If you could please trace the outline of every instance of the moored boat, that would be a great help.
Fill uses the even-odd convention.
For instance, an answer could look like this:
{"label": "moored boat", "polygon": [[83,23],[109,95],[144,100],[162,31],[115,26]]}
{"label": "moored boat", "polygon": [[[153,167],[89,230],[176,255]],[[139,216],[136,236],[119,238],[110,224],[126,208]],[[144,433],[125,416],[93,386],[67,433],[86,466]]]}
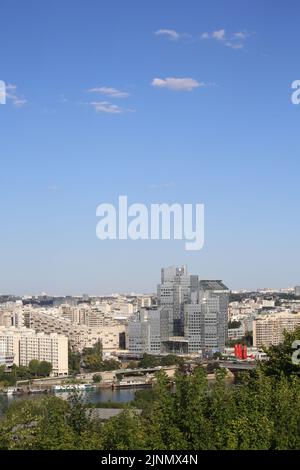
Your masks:
{"label": "moored boat", "polygon": [[96,387],[92,384],[64,384],[62,385],[57,385],[53,387],[54,392],[60,393],[64,392],[83,391],[89,390],[94,388]]}

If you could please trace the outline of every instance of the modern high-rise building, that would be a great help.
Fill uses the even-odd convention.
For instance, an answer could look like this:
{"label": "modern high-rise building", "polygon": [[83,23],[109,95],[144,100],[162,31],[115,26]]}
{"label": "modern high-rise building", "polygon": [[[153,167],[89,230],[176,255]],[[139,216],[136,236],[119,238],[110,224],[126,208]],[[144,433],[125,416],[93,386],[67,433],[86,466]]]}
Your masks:
{"label": "modern high-rise building", "polygon": [[224,350],[227,338],[228,318],[229,289],[219,280],[202,280],[199,284],[199,303],[201,303],[204,322],[203,347],[210,349],[215,349],[220,351]]}
{"label": "modern high-rise building", "polygon": [[188,353],[199,353],[202,351],[204,338],[204,317],[201,304],[196,303],[194,304],[186,304],[184,308],[185,326],[184,324],[185,336],[188,342]]}
{"label": "modern high-rise building", "polygon": [[153,354],[159,354],[161,350],[161,313],[159,309],[141,308],[139,312],[129,321],[128,328],[128,348],[130,352],[138,354],[146,353]]}
{"label": "modern high-rise building", "polygon": [[300,297],[300,286],[296,286],[294,289],[295,296]]}
{"label": "modern high-rise building", "polygon": [[184,305],[193,301],[197,301],[198,289],[198,276],[188,275],[187,267],[185,266],[177,267],[173,266],[161,269],[161,283],[158,287],[158,305],[162,310],[166,310],[169,320],[169,336],[184,336]]}
{"label": "modern high-rise building", "polygon": [[[186,266],[163,268],[161,274],[161,283],[158,287],[158,310],[148,310],[151,314],[145,316],[142,308],[139,314],[135,315],[130,322],[128,330],[128,347],[131,352],[153,352],[186,354],[195,353],[199,354],[205,350],[214,351],[224,351],[227,335],[227,325],[229,294],[228,288],[219,280],[205,281],[199,281],[198,276],[188,274]],[[154,339],[150,340],[151,334]]]}
{"label": "modern high-rise building", "polygon": [[229,296],[229,290],[222,282],[217,280],[209,281],[199,281],[198,302],[185,305],[185,336],[188,341],[188,353],[198,353],[204,350],[214,350],[223,351],[225,347],[225,343],[227,338],[227,315]]}

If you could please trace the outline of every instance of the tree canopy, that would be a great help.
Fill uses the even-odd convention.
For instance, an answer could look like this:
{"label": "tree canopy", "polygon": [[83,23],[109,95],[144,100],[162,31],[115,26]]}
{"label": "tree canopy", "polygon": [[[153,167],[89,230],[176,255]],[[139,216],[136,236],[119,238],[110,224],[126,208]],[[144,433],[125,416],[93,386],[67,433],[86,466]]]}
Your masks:
{"label": "tree canopy", "polygon": [[[156,450],[287,450],[300,448],[300,390],[299,365],[291,363],[292,341],[299,336],[299,331],[285,335],[285,340],[283,345],[269,349],[270,361],[258,367],[252,372],[241,373],[238,384],[230,385],[226,379],[226,369],[215,369],[215,382],[209,385],[206,370],[200,365],[191,372],[185,373],[181,367],[175,377],[176,387],[171,390],[167,375],[162,371],[157,372],[157,382],[154,389],[137,392],[135,401],[127,405],[119,415],[106,421],[101,421],[90,414],[78,393],[71,394],[68,401],[55,397],[48,397],[36,400],[24,400],[13,403],[8,407],[0,421],[0,449],[51,449]],[[137,413],[136,407],[142,409],[142,414]]]}

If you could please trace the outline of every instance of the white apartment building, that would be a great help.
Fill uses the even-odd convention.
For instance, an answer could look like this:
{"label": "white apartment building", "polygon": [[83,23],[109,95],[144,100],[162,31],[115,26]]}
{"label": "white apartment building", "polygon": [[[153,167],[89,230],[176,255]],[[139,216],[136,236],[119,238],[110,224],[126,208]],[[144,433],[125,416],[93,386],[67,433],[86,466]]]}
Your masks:
{"label": "white apartment building", "polygon": [[0,326],[0,347],[1,355],[13,356],[13,363],[18,366],[20,365],[19,349],[19,345],[21,337],[23,336],[35,334],[34,330],[22,327],[20,328]]}
{"label": "white apartment building", "polygon": [[46,361],[52,363],[52,374],[57,376],[64,375],[68,375],[68,338],[65,336],[54,334],[47,335],[43,333],[37,333],[32,329],[23,327],[21,328],[9,327],[11,328],[0,327],[0,357],[13,357],[13,363],[18,366],[28,366],[32,359],[36,359],[40,361]]}
{"label": "white apartment building", "polygon": [[284,338],[283,334],[285,330],[289,332],[293,331],[297,326],[300,326],[300,313],[294,314],[287,312],[282,312],[280,313],[267,315],[263,315],[255,319],[253,323],[253,346],[259,348],[263,346],[268,347],[272,345],[277,345],[283,342]]}
{"label": "white apartment building", "polygon": [[19,344],[19,351],[20,365],[28,366],[28,365],[32,359],[37,359],[40,361],[46,361],[52,363],[52,374],[56,376],[68,375],[68,337],[53,333],[49,335],[45,335],[44,333],[38,333],[36,334],[21,336]]}

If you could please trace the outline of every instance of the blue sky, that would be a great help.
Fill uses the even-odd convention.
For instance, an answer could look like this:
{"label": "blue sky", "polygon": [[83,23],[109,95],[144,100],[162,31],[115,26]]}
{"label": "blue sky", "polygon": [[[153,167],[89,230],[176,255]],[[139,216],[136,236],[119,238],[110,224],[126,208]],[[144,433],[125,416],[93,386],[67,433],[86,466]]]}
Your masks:
{"label": "blue sky", "polygon": [[[1,5],[1,46],[0,79],[9,84],[7,105],[0,105],[1,210],[0,293],[37,293],[68,294],[154,291],[159,280],[161,266],[187,263],[190,271],[203,278],[221,278],[230,288],[285,287],[300,284],[299,154],[300,106],[291,105],[291,82],[300,79],[298,1],[290,0],[288,6],[283,2],[252,0],[171,0],[144,2],[136,0],[74,1],[2,0]],[[120,194],[128,195],[129,203],[205,203],[205,247],[199,252],[186,252],[182,241],[99,241],[95,234],[97,205],[103,202],[116,203]],[[174,78],[191,80],[178,82]]]}

